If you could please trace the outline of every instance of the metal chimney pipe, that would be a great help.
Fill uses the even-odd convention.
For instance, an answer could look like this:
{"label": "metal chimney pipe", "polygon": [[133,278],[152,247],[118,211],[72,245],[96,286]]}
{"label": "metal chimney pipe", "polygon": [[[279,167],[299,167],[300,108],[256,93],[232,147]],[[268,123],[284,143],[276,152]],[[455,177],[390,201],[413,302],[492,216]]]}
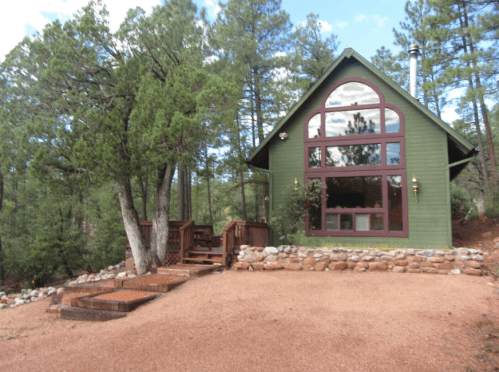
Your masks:
{"label": "metal chimney pipe", "polygon": [[409,46],[410,64],[410,94],[415,98],[416,98],[417,92],[417,84],[416,80],[417,76],[417,58],[419,54],[419,46],[416,44],[412,44]]}

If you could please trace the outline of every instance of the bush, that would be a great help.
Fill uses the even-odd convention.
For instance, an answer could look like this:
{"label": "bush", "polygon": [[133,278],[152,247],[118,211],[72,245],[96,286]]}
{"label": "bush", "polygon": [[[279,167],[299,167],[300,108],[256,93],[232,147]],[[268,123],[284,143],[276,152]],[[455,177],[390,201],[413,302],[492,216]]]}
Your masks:
{"label": "bush", "polygon": [[285,192],[285,203],[280,205],[276,214],[270,220],[270,225],[282,242],[282,244],[293,244],[294,240],[304,235],[304,223],[306,211],[309,207],[320,205],[325,186],[318,180],[311,180],[306,187],[295,181],[288,186]]}
{"label": "bush", "polygon": [[460,186],[451,187],[450,193],[451,199],[451,215],[453,219],[457,219],[465,217],[471,208],[473,208],[471,215],[477,214],[475,218],[469,217],[473,219],[478,218],[478,212],[477,208],[473,203],[471,197],[465,188]]}
{"label": "bush", "polygon": [[491,194],[492,197],[490,203],[487,203],[486,208],[485,215],[490,218],[499,218],[499,189],[497,188],[496,188],[492,190]]}

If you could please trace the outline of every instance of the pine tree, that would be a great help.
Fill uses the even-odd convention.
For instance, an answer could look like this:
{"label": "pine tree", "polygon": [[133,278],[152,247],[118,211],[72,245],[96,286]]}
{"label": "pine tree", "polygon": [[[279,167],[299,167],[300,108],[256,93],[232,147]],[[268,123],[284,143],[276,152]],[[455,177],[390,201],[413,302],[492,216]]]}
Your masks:
{"label": "pine tree", "polygon": [[317,80],[324,74],[334,61],[336,52],[338,47],[337,36],[333,34],[323,40],[322,35],[322,28],[319,20],[319,16],[315,14],[308,14],[307,21],[304,25],[298,25],[292,37],[294,43],[293,48],[293,71],[299,87],[303,91],[308,90],[313,84]]}

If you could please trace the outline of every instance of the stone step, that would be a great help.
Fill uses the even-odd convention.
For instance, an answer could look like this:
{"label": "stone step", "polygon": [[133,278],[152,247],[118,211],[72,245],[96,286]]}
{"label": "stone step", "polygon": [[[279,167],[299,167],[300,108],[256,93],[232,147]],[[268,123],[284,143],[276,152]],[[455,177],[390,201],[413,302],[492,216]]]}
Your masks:
{"label": "stone step", "polygon": [[109,311],[88,309],[89,308],[71,307],[61,308],[61,318],[70,320],[93,321],[106,321],[125,317],[128,314],[125,312]]}
{"label": "stone step", "polygon": [[154,293],[142,291],[133,291],[122,290],[111,293],[99,294],[92,295],[85,297],[79,297],[75,303],[76,307],[95,310],[121,312],[129,312],[141,305],[156,298],[158,295]]}

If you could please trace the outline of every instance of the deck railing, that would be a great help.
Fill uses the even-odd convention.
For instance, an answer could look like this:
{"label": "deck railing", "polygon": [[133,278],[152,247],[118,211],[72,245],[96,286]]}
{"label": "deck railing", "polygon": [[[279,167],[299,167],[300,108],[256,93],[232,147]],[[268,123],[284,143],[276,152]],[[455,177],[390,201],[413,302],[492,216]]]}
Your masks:
{"label": "deck railing", "polygon": [[194,230],[195,226],[194,221],[187,221],[179,228],[180,238],[180,262],[182,265],[184,257],[188,254],[188,252],[194,248]]}
{"label": "deck railing", "polygon": [[247,221],[231,221],[223,230],[223,263],[227,268],[230,264],[230,263],[235,261],[236,249],[239,249],[240,245],[247,245],[264,247],[268,245],[269,232],[269,228],[267,224]]}

